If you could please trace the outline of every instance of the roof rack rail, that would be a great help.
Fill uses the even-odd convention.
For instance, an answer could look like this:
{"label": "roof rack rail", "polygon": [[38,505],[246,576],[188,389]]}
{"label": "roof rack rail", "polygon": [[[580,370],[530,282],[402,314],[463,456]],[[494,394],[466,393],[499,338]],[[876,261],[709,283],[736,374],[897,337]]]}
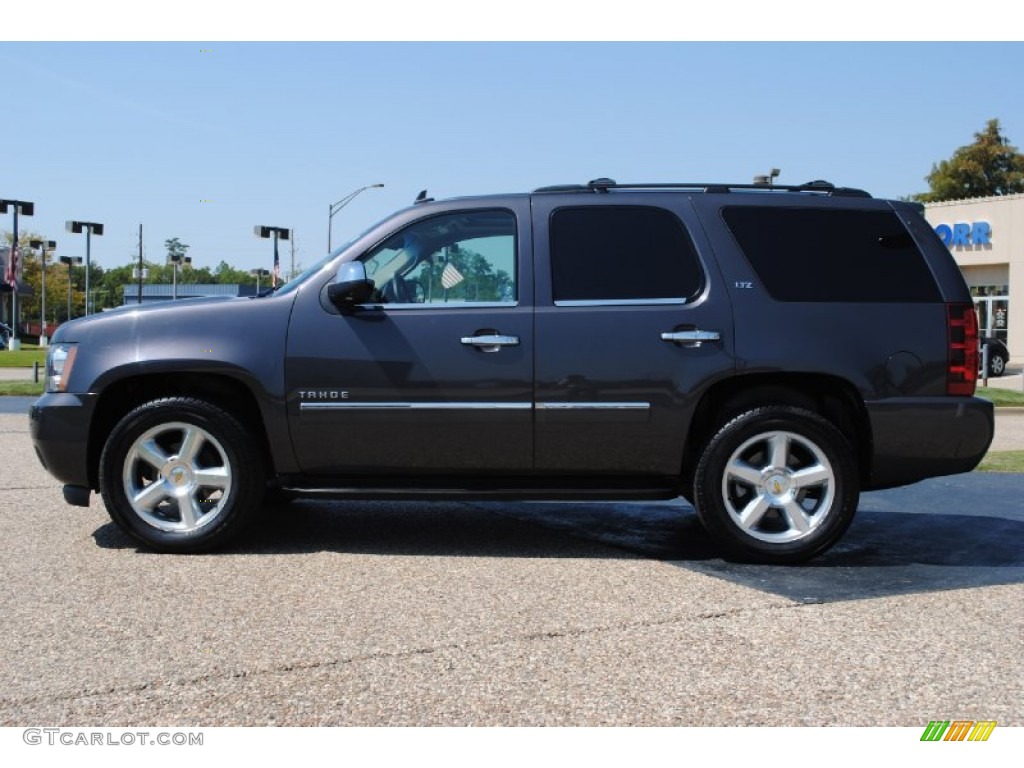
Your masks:
{"label": "roof rack rail", "polygon": [[533,194],[582,192],[605,193],[612,189],[658,190],[681,189],[707,193],[726,193],[736,190],[754,190],[764,192],[810,192],[824,194],[831,196],[858,197],[872,197],[869,193],[860,189],[836,186],[824,180],[814,180],[798,185],[761,184],[745,183],[708,183],[686,182],[658,183],[619,183],[609,178],[602,178],[592,180],[585,185],[579,184],[556,185],[541,187],[533,190]]}

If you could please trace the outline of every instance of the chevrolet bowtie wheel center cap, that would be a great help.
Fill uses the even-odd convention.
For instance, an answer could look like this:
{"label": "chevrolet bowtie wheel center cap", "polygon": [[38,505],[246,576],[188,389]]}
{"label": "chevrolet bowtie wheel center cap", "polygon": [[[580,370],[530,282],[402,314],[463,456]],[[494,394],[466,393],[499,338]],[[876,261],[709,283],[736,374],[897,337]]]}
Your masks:
{"label": "chevrolet bowtie wheel center cap", "polygon": [[787,474],[773,472],[766,477],[763,483],[763,487],[766,495],[776,501],[780,500],[790,492],[791,488],[791,479]]}
{"label": "chevrolet bowtie wheel center cap", "polygon": [[174,489],[181,489],[189,486],[192,482],[192,472],[184,465],[177,464],[171,466],[165,471],[164,476],[167,483]]}

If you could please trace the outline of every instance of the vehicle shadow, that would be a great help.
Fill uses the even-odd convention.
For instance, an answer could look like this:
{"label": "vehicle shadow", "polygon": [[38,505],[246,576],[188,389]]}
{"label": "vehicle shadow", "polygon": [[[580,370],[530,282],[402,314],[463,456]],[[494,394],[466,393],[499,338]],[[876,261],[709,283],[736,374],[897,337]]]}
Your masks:
{"label": "vehicle shadow", "polygon": [[[800,567],[759,565],[729,561],[703,530],[692,507],[682,502],[617,503],[477,502],[402,502],[300,501],[270,507],[242,538],[216,555],[304,553],[323,551],[405,556],[563,558],[649,558],[803,602],[827,602],[937,590],[1024,582],[1024,512],[1016,511],[1017,502],[978,504],[977,498],[1011,498],[1005,489],[1020,488],[1020,476],[977,476],[929,481],[910,488],[865,494],[853,524],[836,547]],[[94,533],[99,547],[135,548],[135,542],[108,523]]]}
{"label": "vehicle shadow", "polygon": [[851,527],[837,545],[819,557],[798,566],[748,564],[725,559],[699,526],[694,509],[683,502],[640,504],[549,505],[506,505],[492,511],[557,529],[723,579],[804,602],[827,602],[937,590],[1024,583],[1024,512],[1007,515],[966,511],[953,498],[929,508],[899,503],[910,489],[865,495]]}
{"label": "vehicle shadow", "polygon": [[[215,552],[214,556],[265,554],[301,554],[327,551],[388,556],[531,558],[635,558],[643,556],[573,532],[559,532],[530,520],[518,520],[474,504],[459,502],[402,502],[298,500],[289,503],[268,504],[258,519],[237,539]],[[105,523],[93,533],[97,545],[104,548],[146,550],[113,523]],[[708,556],[714,555],[713,544],[704,536]]]}
{"label": "vehicle shadow", "polygon": [[[977,476],[954,480],[941,479],[908,488],[865,494],[853,523],[839,543],[824,554],[797,567],[741,563],[724,558],[701,530],[694,509],[685,503],[562,505],[509,505],[492,509],[497,513],[560,529],[648,557],[804,602],[827,602],[937,590],[1024,583],[1024,510],[1019,510],[1020,476]],[[1009,499],[1009,503],[977,501],[991,496],[963,486],[995,486],[996,498]],[[1003,486],[1017,489],[1017,496],[1003,492]]]}

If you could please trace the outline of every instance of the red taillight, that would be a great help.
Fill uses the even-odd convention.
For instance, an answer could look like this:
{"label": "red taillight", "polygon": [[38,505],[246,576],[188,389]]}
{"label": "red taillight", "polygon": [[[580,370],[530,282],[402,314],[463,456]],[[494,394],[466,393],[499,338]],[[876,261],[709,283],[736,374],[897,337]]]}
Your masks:
{"label": "red taillight", "polygon": [[978,329],[977,318],[973,304],[947,304],[948,361],[947,368],[947,395],[972,396],[975,392],[978,370]]}

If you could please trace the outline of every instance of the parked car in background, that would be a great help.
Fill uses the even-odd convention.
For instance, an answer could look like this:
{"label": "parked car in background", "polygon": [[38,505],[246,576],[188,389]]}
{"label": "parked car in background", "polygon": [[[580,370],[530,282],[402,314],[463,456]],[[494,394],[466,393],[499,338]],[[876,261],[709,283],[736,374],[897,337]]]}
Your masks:
{"label": "parked car in background", "polygon": [[[1010,359],[1007,347],[1002,341],[994,337],[984,337],[980,340],[983,348],[986,344],[989,348],[988,355],[988,376],[993,377],[1003,376],[1006,370],[1006,366]],[[983,359],[980,355],[979,362]]]}
{"label": "parked car in background", "polygon": [[0,350],[7,348],[7,341],[13,333],[13,328],[4,323],[0,323]]}

